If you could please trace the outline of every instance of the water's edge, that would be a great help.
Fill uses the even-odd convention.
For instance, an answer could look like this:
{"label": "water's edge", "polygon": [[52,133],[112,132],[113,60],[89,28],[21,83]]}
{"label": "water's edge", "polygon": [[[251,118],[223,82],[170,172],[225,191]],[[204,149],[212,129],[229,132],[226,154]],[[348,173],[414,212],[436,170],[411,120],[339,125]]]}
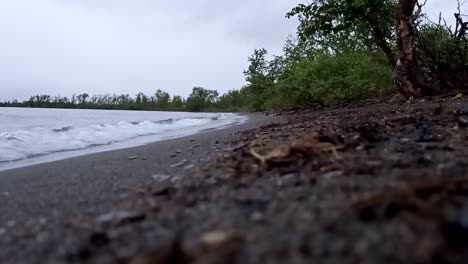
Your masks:
{"label": "water's edge", "polygon": [[192,127],[189,129],[180,129],[158,134],[135,137],[121,142],[115,142],[108,144],[88,147],[81,149],[62,151],[55,152],[20,160],[4,162],[0,162],[0,171],[2,171],[40,164],[86,155],[104,152],[131,148],[162,141],[179,138],[202,133],[208,131],[225,129],[234,126],[242,124],[248,121],[249,117],[247,115],[237,114],[233,116],[235,117],[228,120],[224,120],[224,122],[215,122],[198,126]]}

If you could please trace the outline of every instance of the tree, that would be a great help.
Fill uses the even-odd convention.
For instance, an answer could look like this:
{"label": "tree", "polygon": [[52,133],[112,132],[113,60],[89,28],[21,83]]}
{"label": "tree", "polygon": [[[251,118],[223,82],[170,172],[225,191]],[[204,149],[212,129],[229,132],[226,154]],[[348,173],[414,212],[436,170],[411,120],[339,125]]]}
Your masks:
{"label": "tree", "polygon": [[170,98],[170,94],[160,89],[158,89],[155,94],[154,96],[155,100],[155,104],[156,108],[161,109],[165,109],[169,106]]}
{"label": "tree", "polygon": [[186,106],[189,111],[205,111],[210,110],[210,109],[216,101],[219,95],[219,93],[215,90],[209,90],[202,87],[194,87],[191,94],[189,95],[187,99]]}
{"label": "tree", "polygon": [[395,82],[400,92],[407,98],[414,98],[426,95],[433,95],[449,89],[455,90],[465,88],[468,80],[468,73],[465,66],[468,65],[468,41],[467,37],[468,27],[468,22],[464,22],[461,12],[461,4],[458,0],[458,11],[454,13],[455,23],[454,29],[447,26],[447,22],[440,15],[438,24],[431,22],[424,23],[420,17],[424,17],[421,11],[424,4],[419,4],[417,0],[400,0],[399,4],[396,27],[399,54],[397,64],[395,68]]}
{"label": "tree", "polygon": [[399,5],[397,19],[397,25],[396,29],[397,33],[398,51],[399,51],[398,58],[395,69],[395,81],[400,92],[407,98],[420,97],[423,84],[418,81],[420,72],[418,63],[415,57],[415,30],[413,16],[413,12],[417,2],[417,0],[400,0]]}
{"label": "tree", "polygon": [[180,96],[173,96],[172,100],[171,101],[171,105],[174,110],[179,110],[183,108],[185,103],[184,102],[183,98]]}
{"label": "tree", "polygon": [[248,100],[253,110],[263,110],[264,105],[265,101],[265,94],[268,89],[272,87],[273,82],[269,75],[269,63],[266,58],[268,53],[266,49],[255,49],[254,52],[248,59],[250,63],[248,69],[244,71],[245,80],[249,83],[245,88],[248,93]]}
{"label": "tree", "polygon": [[397,8],[397,0],[312,0],[310,4],[300,4],[291,10],[286,16],[289,18],[296,16],[299,18],[298,34],[302,42],[308,42],[310,46],[325,52],[337,53],[349,50],[374,50],[379,49],[386,57],[390,65],[395,65],[396,57],[394,51],[395,43],[394,30],[395,12]]}

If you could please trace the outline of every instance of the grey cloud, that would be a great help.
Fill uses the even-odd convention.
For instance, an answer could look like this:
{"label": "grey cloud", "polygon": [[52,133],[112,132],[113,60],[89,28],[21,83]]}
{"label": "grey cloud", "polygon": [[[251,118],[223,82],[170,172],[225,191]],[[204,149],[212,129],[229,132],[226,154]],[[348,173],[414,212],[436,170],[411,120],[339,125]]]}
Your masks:
{"label": "grey cloud", "polygon": [[36,93],[60,94],[68,96],[74,93],[127,93],[134,94],[140,91],[150,93],[159,88],[167,90],[173,94],[187,95],[193,86],[201,85],[222,91],[240,87],[244,82],[242,72],[247,66],[246,58],[251,54],[254,48],[263,47],[273,51],[279,51],[286,36],[295,32],[296,23],[284,19],[284,14],[298,2],[277,0],[272,1],[260,0],[223,1],[209,0],[185,1],[115,0],[74,0],[1,0],[0,5],[0,35],[2,39],[0,46],[0,99],[25,98]]}

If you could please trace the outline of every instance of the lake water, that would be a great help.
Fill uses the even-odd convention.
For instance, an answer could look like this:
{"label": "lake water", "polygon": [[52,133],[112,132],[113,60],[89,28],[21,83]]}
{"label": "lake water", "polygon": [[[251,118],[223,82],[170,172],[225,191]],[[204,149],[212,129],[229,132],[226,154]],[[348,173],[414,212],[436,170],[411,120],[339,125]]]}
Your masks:
{"label": "lake water", "polygon": [[0,170],[28,165],[96,152],[142,145],[151,142],[194,134],[206,129],[220,128],[237,123],[241,123],[247,120],[245,116],[233,114],[139,111],[103,110],[55,109],[11,108],[0,108]]}

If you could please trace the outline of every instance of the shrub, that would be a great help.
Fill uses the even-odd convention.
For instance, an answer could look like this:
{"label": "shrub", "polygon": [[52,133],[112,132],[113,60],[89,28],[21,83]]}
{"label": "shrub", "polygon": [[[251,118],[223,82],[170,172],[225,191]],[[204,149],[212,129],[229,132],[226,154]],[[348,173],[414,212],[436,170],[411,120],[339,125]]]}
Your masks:
{"label": "shrub", "polygon": [[393,78],[391,68],[377,56],[373,54],[359,53],[343,53],[336,55],[321,55],[317,56],[312,59],[304,59],[294,65],[287,75],[271,89],[266,106],[268,108],[287,108],[309,106],[314,104],[327,105],[331,105],[341,102],[348,102],[360,100],[374,96],[378,96],[388,92],[392,89]]}

